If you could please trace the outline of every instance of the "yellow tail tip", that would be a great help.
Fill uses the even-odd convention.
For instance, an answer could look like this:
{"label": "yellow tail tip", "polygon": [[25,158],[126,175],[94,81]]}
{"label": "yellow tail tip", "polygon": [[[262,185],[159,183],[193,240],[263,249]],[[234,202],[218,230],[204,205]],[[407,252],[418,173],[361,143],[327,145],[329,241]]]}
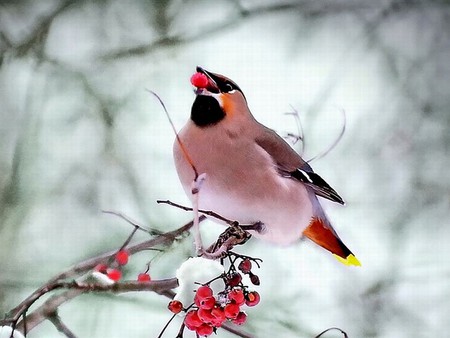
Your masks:
{"label": "yellow tail tip", "polygon": [[361,264],[359,260],[352,254],[349,255],[345,258],[343,258],[335,254],[332,255],[339,261],[345,265],[349,266],[353,265],[354,266],[361,266]]}

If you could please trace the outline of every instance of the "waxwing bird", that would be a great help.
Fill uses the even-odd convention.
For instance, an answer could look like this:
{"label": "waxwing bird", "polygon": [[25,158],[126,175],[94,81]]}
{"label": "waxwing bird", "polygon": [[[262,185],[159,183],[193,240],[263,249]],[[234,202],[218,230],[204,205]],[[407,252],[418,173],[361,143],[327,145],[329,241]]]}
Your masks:
{"label": "waxwing bird", "polygon": [[197,80],[193,81],[196,95],[189,120],[179,133],[179,138],[190,158],[187,158],[177,139],[173,149],[176,170],[187,195],[191,197],[191,185],[195,177],[194,171],[189,161],[193,163],[199,173],[206,173],[206,177],[198,197],[198,204],[200,209],[213,211],[228,219],[237,221],[241,224],[259,223],[263,225],[261,230],[251,232],[254,236],[279,245],[290,245],[304,236],[334,254],[339,260],[348,265],[361,265],[357,259],[337,235],[319,202],[317,195],[344,205],[343,200],[332,187],[325,182],[291,147],[287,142],[272,130],[259,123],[250,112],[243,92],[232,80],[197,66]]}

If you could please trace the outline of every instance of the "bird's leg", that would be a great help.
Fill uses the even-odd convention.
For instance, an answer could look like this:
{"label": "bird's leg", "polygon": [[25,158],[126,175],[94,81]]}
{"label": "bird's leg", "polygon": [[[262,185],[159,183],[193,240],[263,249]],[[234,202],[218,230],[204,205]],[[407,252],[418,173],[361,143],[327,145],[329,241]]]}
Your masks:
{"label": "bird's leg", "polygon": [[206,178],[206,174],[204,173],[196,177],[192,183],[191,194],[192,192],[192,201],[193,207],[192,209],[194,214],[193,227],[194,238],[195,244],[195,249],[198,256],[204,251],[200,232],[199,223],[199,195],[200,189],[202,184]]}
{"label": "bird's leg", "polygon": [[242,228],[237,222],[233,222],[230,227],[229,227],[221,234],[216,242],[206,250],[203,252],[203,256],[213,259],[221,257],[235,246],[245,244],[250,238],[252,235]]}

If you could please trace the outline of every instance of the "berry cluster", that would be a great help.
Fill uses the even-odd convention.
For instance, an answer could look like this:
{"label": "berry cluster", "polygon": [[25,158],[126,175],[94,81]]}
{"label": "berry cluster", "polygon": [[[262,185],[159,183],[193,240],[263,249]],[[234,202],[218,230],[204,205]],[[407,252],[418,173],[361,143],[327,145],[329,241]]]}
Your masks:
{"label": "berry cluster", "polygon": [[[128,263],[130,255],[126,249],[120,249],[115,255],[111,261],[107,264],[102,263],[97,265],[94,269],[94,271],[101,273],[108,277],[108,278],[114,282],[119,281],[122,277],[122,267]],[[151,281],[151,278],[147,271],[139,274],[137,278],[138,282],[147,282]]]}
{"label": "berry cluster", "polygon": [[[260,281],[258,276],[251,271],[252,267],[252,265],[251,261],[249,257],[246,257],[239,263],[238,268],[242,273],[248,275],[250,280],[252,284],[256,285],[260,285]],[[234,271],[233,273],[231,268],[230,271],[229,278],[235,283],[241,283],[242,277],[241,273]],[[236,258],[235,259],[232,263],[232,268],[234,265]],[[253,259],[256,262],[257,264],[257,260]]]}
{"label": "berry cluster", "polygon": [[[208,336],[221,327],[224,322],[230,321],[238,325],[244,324],[247,318],[247,314],[242,309],[243,306],[251,307],[257,305],[260,300],[260,296],[258,292],[249,290],[242,282],[242,274],[249,275],[250,280],[254,285],[259,285],[259,277],[251,272],[252,264],[250,258],[237,255],[229,251],[230,265],[228,272],[201,286],[195,291],[194,303],[184,308],[182,303],[177,300],[171,301],[168,306],[169,310],[175,314],[185,311],[184,325],[190,330],[195,331],[198,336]],[[214,281],[222,278],[225,286],[223,290],[214,295],[213,289],[210,286]],[[238,258],[242,259],[236,270],[235,263]]]}

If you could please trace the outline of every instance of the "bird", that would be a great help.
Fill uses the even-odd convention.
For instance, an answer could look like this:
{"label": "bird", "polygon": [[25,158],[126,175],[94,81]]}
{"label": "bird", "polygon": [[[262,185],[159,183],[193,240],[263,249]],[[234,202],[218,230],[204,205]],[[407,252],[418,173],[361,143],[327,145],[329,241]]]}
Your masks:
{"label": "bird", "polygon": [[240,224],[260,224],[261,226],[249,231],[254,237],[282,246],[288,246],[306,238],[332,253],[338,260],[347,265],[361,266],[359,261],[337,234],[319,201],[318,196],[343,205],[344,201],[340,196],[327,182],[314,172],[311,166],[280,136],[273,130],[258,122],[249,109],[245,95],[239,86],[229,78],[197,66],[191,82],[194,86],[195,97],[189,119],[179,132],[173,146],[173,154],[175,167],[181,183],[187,195],[192,198],[192,183],[199,173],[206,173],[206,178],[201,187],[198,198],[199,209],[212,211],[227,219],[236,221]]}

